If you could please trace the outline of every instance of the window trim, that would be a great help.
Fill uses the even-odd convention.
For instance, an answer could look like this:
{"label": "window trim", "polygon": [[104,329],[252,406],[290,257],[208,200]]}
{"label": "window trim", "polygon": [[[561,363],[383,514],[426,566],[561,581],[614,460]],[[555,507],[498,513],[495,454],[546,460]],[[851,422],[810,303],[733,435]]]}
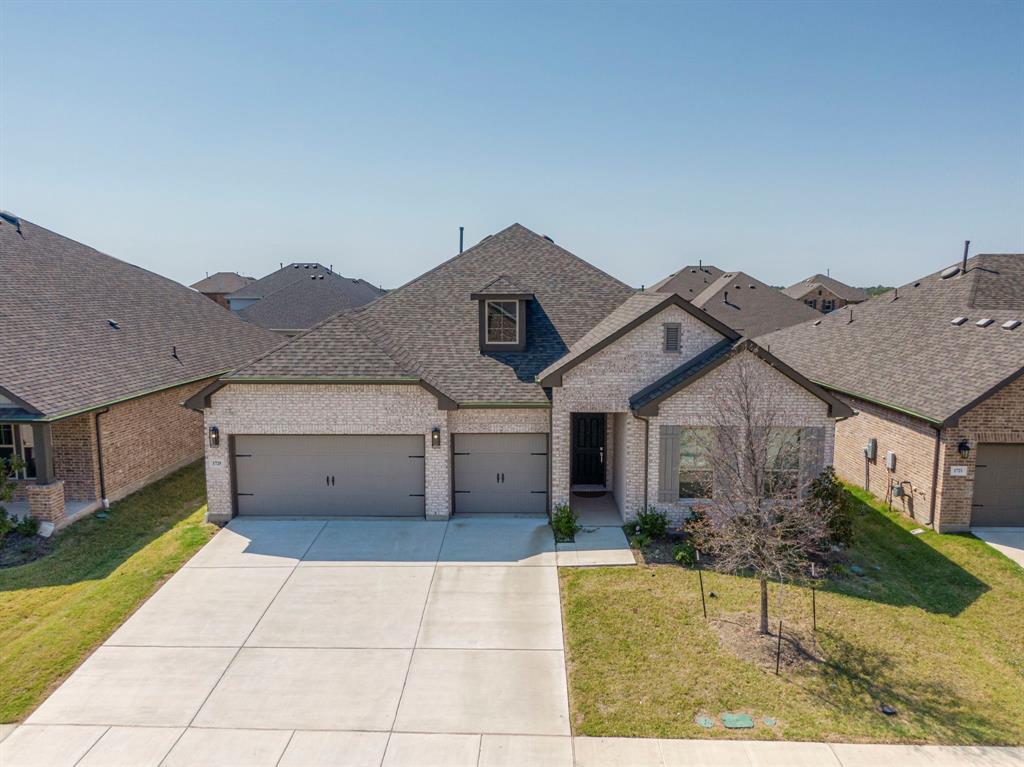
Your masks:
{"label": "window trim", "polygon": [[[486,299],[484,302],[484,340],[487,346],[516,346],[520,344],[520,314],[519,301],[512,299]],[[498,341],[492,340],[489,336],[489,315],[488,311],[491,304],[513,304],[515,308],[515,339],[511,341]]]}
{"label": "window trim", "polygon": [[[30,462],[26,459],[24,451],[24,442],[21,433],[21,429],[27,426],[23,424],[11,423],[0,424],[0,434],[5,427],[10,428],[11,432],[11,442],[0,442],[0,446],[11,448],[12,454],[25,463],[25,467],[17,472],[14,477],[17,480],[33,480],[37,478],[37,472],[33,470],[30,475],[29,468]],[[35,463],[35,445],[32,446],[33,454],[31,464],[34,469]],[[30,425],[26,428],[32,429]]]}

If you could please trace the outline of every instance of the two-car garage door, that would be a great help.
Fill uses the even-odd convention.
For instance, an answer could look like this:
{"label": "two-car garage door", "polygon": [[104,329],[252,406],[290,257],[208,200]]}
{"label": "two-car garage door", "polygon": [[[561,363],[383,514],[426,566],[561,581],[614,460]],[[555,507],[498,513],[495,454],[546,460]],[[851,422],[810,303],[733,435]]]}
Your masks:
{"label": "two-car garage door", "polygon": [[972,508],[971,525],[977,527],[1024,527],[1024,444],[981,443],[977,447],[976,472]]}
{"label": "two-car garage door", "polygon": [[[239,516],[424,516],[425,507],[425,439],[423,435],[239,435],[234,438],[235,489]],[[544,513],[547,508],[547,434],[457,434],[453,436],[454,511],[458,513]]]}
{"label": "two-car garage door", "polygon": [[234,460],[236,475],[237,511],[241,515],[284,516],[419,516],[424,515],[424,437],[420,435],[374,436],[303,435],[289,436],[235,436]]}

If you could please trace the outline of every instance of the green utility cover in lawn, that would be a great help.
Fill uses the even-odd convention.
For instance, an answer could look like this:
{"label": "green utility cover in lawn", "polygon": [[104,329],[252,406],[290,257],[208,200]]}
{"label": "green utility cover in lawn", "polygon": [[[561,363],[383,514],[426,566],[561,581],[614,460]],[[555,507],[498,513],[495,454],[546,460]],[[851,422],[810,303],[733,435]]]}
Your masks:
{"label": "green utility cover in lawn", "polygon": [[709,729],[715,727],[715,720],[708,716],[704,715],[700,715],[695,718],[695,723],[704,728]]}
{"label": "green utility cover in lawn", "polygon": [[752,717],[746,714],[722,714],[720,718],[725,727],[731,729],[747,729],[755,727]]}

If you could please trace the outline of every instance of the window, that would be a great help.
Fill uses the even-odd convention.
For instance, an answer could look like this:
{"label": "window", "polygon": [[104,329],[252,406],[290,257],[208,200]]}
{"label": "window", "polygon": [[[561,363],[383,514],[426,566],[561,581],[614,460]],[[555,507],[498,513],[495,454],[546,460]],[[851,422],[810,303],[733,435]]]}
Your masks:
{"label": "window", "polygon": [[710,498],[713,491],[713,472],[710,458],[708,454],[710,430],[706,428],[682,428],[679,437],[679,497],[683,499],[700,498]]}
{"label": "window", "polygon": [[0,424],[0,459],[10,459],[15,456],[20,457],[26,466],[16,475],[20,479],[35,479],[34,445],[31,426],[23,425]]}
{"label": "window", "polygon": [[664,324],[664,351],[668,353],[678,353],[680,350],[680,336],[681,326],[677,323]]}
{"label": "window", "polygon": [[518,301],[486,301],[486,342],[490,344],[518,344]]}
{"label": "window", "polygon": [[835,307],[835,303],[834,299],[826,299],[822,298],[822,311],[826,313],[833,311]]}
{"label": "window", "polygon": [[803,302],[811,308],[814,309],[818,308],[817,307],[817,300],[815,299],[807,299]]}
{"label": "window", "polygon": [[800,451],[800,430],[796,428],[778,428],[771,431],[768,438],[765,484],[765,489],[768,494],[795,493],[799,485]]}

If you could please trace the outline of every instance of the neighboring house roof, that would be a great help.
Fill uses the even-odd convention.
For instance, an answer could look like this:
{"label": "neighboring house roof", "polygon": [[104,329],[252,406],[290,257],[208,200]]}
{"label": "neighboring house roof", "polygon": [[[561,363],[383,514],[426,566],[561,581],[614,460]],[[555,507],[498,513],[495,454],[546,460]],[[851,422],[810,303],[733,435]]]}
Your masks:
{"label": "neighboring house roof", "polygon": [[22,219],[13,225],[7,213],[0,223],[0,321],[0,392],[20,406],[20,418],[50,420],[165,388],[223,373],[280,343],[279,337],[235,317],[203,295],[166,278],[114,258]]}
{"label": "neighboring house roof", "polygon": [[853,287],[828,276],[820,274],[816,274],[785,289],[782,292],[794,299],[800,299],[810,291],[822,287],[848,302],[853,303],[863,302],[869,298],[867,292],[860,288]]}
{"label": "neighboring house roof", "polygon": [[[937,424],[952,423],[965,411],[1024,373],[1024,325],[1013,326],[1014,320],[1024,320],[1024,254],[978,255],[968,260],[967,270],[943,279],[942,270],[855,306],[837,311],[812,322],[791,327],[760,337],[757,341],[790,364],[813,373],[814,379],[829,388],[915,415]],[[978,327],[977,321],[991,319],[986,327]],[[952,321],[966,317],[960,325]]]}
{"label": "neighboring house roof", "polygon": [[520,298],[527,300],[534,298],[533,294],[517,285],[506,275],[502,275],[491,281],[481,289],[470,295],[473,300],[492,297],[509,298]]}
{"label": "neighboring house roof", "polygon": [[189,286],[193,289],[204,294],[227,294],[238,290],[255,281],[253,277],[243,276],[235,272],[218,272]]}
{"label": "neighboring house roof", "polygon": [[560,385],[563,374],[652,317],[670,306],[677,306],[710,326],[728,339],[735,340],[741,337],[734,330],[675,293],[656,293],[642,292],[633,295],[602,320],[569,349],[568,353],[538,374],[538,379],[543,386]]}
{"label": "neighboring house roof", "polygon": [[383,291],[362,279],[344,277],[335,273],[329,268],[315,262],[296,262],[287,265],[255,281],[228,295],[227,299],[261,299],[295,282],[320,277],[334,277],[346,281],[354,300],[363,299],[363,303],[380,295]]}
{"label": "neighboring house roof", "polygon": [[746,338],[735,340],[727,338],[710,347],[651,384],[630,398],[630,407],[638,416],[657,416],[660,403],[700,378],[739,353],[750,352],[821,400],[829,405],[830,417],[843,418],[853,415],[853,410],[840,400],[787,365],[755,342]]}
{"label": "neighboring house roof", "polygon": [[696,296],[722,275],[724,271],[716,266],[699,264],[686,266],[647,288],[647,292],[674,292],[689,300]]}
{"label": "neighboring house roof", "polygon": [[805,304],[786,295],[777,289],[758,280],[743,272],[728,272],[722,274],[692,299],[692,303],[747,337],[753,337],[819,317],[819,313]]}
{"label": "neighboring house roof", "polygon": [[314,277],[296,280],[237,312],[238,316],[261,327],[273,330],[305,330],[338,313],[365,304],[383,293],[369,285],[355,284],[350,279],[327,272],[318,272]]}
{"label": "neighboring house roof", "polygon": [[[399,288],[366,305],[326,321],[259,360],[225,377],[225,381],[271,375],[296,380],[354,376],[369,379],[415,379],[464,405],[496,403],[547,405],[549,400],[534,377],[634,293],[633,289],[523,226],[514,224]],[[509,286],[534,296],[527,313],[527,347],[524,352],[480,352],[478,331],[478,306],[472,296],[501,278],[503,290]]]}

